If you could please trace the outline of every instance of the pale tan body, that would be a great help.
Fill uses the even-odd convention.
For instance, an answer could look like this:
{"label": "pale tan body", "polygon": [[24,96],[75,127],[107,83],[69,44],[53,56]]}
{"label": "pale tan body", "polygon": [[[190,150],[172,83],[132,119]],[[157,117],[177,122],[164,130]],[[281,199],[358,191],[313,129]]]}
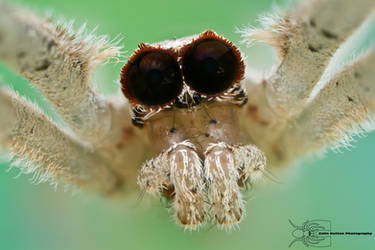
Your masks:
{"label": "pale tan body", "polygon": [[[20,168],[27,173],[35,172],[37,180],[55,182],[60,179],[97,192],[114,195],[137,190],[137,183],[146,190],[173,199],[173,210],[177,219],[188,228],[195,228],[211,217],[218,223],[227,226],[238,223],[243,215],[243,203],[240,190],[244,185],[244,179],[252,183],[260,178],[266,169],[275,169],[288,164],[306,154],[350,140],[351,133],[362,129],[361,125],[375,114],[375,89],[374,85],[375,51],[371,51],[335,75],[311,102],[307,102],[313,88],[321,76],[330,58],[343,41],[352,34],[373,10],[375,6],[374,0],[311,0],[271,23],[263,30],[244,31],[244,38],[255,38],[268,42],[278,50],[281,62],[271,76],[257,82],[247,75],[241,83],[248,93],[248,103],[242,107],[230,102],[215,100],[184,109],[173,107],[157,112],[145,121],[144,128],[137,128],[131,122],[128,103],[123,99],[105,100],[92,89],[90,79],[93,67],[102,60],[118,55],[118,48],[114,47],[104,39],[98,39],[82,34],[74,35],[63,29],[20,9],[0,3],[0,59],[29,80],[44,94],[75,134],[71,134],[60,128],[35,107],[16,95],[4,90],[0,91],[0,143],[19,159]],[[194,36],[160,43],[164,47],[178,48],[188,43]],[[342,15],[333,16],[338,5]]]}

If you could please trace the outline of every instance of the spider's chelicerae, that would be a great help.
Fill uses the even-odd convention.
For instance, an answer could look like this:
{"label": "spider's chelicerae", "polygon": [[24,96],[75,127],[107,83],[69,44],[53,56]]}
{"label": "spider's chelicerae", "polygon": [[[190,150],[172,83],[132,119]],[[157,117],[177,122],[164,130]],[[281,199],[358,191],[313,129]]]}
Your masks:
{"label": "spider's chelicerae", "polygon": [[62,179],[83,188],[108,195],[123,194],[139,188],[170,200],[175,219],[187,228],[194,229],[210,220],[228,228],[240,222],[244,215],[244,204],[241,191],[272,171],[288,165],[303,156],[350,141],[351,134],[363,130],[363,125],[375,114],[375,50],[371,50],[334,75],[312,99],[311,93],[334,53],[371,13],[375,6],[375,0],[311,0],[302,2],[284,16],[271,19],[262,28],[244,31],[242,36],[249,41],[255,39],[267,42],[277,50],[280,61],[271,74],[261,79],[255,79],[245,65],[241,53],[235,45],[213,31],[208,30],[198,35],[152,44],[141,43],[121,71],[121,89],[125,97],[105,100],[90,85],[93,67],[105,59],[118,56],[120,49],[103,39],[76,33],[15,7],[0,3],[0,59],[27,79],[44,94],[71,130],[62,129],[26,100],[5,89],[0,90],[0,143],[11,151],[23,173],[35,173],[37,180],[52,182]]}

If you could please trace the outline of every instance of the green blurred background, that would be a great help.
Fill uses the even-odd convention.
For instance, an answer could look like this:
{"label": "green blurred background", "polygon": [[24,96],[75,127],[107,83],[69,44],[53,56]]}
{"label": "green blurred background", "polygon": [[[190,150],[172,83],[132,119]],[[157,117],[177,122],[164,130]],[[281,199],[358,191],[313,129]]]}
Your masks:
{"label": "green blurred background", "polygon": [[[0,250],[10,250],[25,249],[29,250],[98,249],[286,249],[293,239],[288,219],[300,225],[307,219],[331,219],[333,231],[366,231],[375,232],[375,196],[375,169],[373,157],[375,142],[375,133],[357,141],[353,150],[338,154],[330,153],[322,160],[306,161],[297,167],[293,167],[285,174],[279,177],[285,184],[276,184],[265,181],[257,190],[250,193],[247,205],[247,216],[237,229],[227,232],[209,226],[197,232],[185,231],[175,223],[161,203],[145,198],[138,204],[135,196],[123,201],[111,202],[91,194],[66,192],[60,187],[56,191],[48,184],[32,185],[28,176],[15,177],[18,173],[17,168],[7,172],[9,164],[2,164],[0,174]],[[256,16],[272,9],[273,4],[284,4],[284,1],[250,0],[223,1],[219,0],[160,1],[100,0],[20,0],[16,2],[28,7],[42,15],[52,12],[55,18],[63,17],[76,20],[76,27],[87,21],[89,28],[98,27],[98,34],[108,34],[112,37],[121,34],[124,38],[123,43],[128,57],[139,42],[153,42],[198,33],[206,29],[213,29],[236,43],[240,40],[240,36],[234,32],[235,28],[256,24]],[[16,90],[41,106],[48,114],[53,112],[35,90],[24,80],[0,64],[0,77]],[[103,93],[110,94],[116,91],[121,65],[112,64],[98,67],[94,82]],[[240,47],[246,54],[250,65],[262,71],[269,71],[274,57],[272,50],[255,44],[252,48]],[[375,249],[375,236],[333,236],[331,249]],[[375,25],[372,21],[348,46],[350,53],[341,55],[337,61],[342,61],[374,44],[375,38]],[[304,249],[300,241],[291,248]]]}

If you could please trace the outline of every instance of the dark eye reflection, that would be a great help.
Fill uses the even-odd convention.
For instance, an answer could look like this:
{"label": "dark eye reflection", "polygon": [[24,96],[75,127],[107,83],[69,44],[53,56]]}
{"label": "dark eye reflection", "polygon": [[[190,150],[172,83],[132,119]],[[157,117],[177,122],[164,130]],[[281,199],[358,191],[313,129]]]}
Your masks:
{"label": "dark eye reflection", "polygon": [[183,58],[182,65],[183,73],[187,84],[195,90],[203,94],[212,95],[223,92],[231,86],[235,80],[239,69],[239,59],[231,47],[230,47],[222,41],[217,39],[204,39],[200,41],[199,40],[189,47]]}
{"label": "dark eye reflection", "polygon": [[152,106],[165,104],[170,102],[178,96],[182,89],[182,75],[178,64],[174,57],[165,51],[157,50],[153,51],[147,51],[137,56],[128,66],[123,84],[126,85],[123,87],[125,95],[129,98],[133,99],[142,104]]}

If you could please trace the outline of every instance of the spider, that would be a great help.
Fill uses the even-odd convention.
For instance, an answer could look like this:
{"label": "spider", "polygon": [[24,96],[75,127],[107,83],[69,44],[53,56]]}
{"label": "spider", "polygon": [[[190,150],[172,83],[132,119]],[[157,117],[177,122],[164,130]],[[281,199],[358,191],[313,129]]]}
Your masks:
{"label": "spider", "polygon": [[[311,0],[302,1],[285,15],[268,18],[262,29],[243,30],[243,38],[250,42],[254,39],[266,42],[277,50],[280,59],[273,72],[266,77],[256,78],[245,64],[244,56],[233,43],[210,29],[196,35],[152,44],[141,43],[120,71],[122,96],[106,100],[90,85],[93,69],[99,62],[120,56],[121,48],[104,37],[96,38],[81,31],[74,33],[70,29],[38,17],[29,12],[5,3],[0,4],[0,59],[31,82],[50,102],[69,128],[56,124],[33,104],[9,90],[0,89],[0,128],[0,144],[11,152],[22,173],[34,173],[34,180],[55,184],[60,180],[88,190],[108,196],[123,195],[138,189],[165,198],[171,202],[173,217],[187,229],[197,229],[209,220],[229,229],[242,220],[245,212],[242,191],[273,171],[288,166],[305,155],[350,143],[351,135],[364,131],[375,110],[373,80],[375,61],[375,51],[371,50],[334,75],[316,95],[311,94],[335,51],[366,19],[375,7],[374,0]],[[341,15],[332,16],[335,11]]]}

